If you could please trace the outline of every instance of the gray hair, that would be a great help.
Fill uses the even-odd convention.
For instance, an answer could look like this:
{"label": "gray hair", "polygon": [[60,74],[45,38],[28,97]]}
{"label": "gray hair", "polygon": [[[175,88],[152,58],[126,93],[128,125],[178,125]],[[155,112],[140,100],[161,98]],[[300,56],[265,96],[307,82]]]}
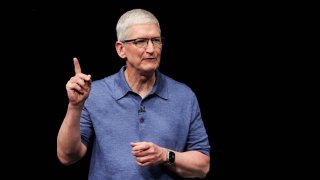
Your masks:
{"label": "gray hair", "polygon": [[157,24],[161,34],[160,25],[157,19],[151,12],[141,9],[134,9],[129,11],[128,11],[122,15],[118,21],[116,28],[117,33],[117,37],[118,41],[123,40],[129,35],[129,30],[130,26],[138,24]]}

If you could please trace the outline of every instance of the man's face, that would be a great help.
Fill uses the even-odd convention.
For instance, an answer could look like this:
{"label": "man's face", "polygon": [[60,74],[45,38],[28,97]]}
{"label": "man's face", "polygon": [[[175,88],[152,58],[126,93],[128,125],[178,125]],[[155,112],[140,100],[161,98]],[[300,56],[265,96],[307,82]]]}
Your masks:
{"label": "man's face", "polygon": [[137,40],[125,43],[123,49],[126,56],[127,63],[127,68],[133,70],[144,73],[150,73],[155,71],[159,67],[161,55],[162,47],[160,31],[159,27],[155,24],[141,24],[139,25],[135,25],[131,26],[129,30],[129,34],[127,39],[137,39]]}

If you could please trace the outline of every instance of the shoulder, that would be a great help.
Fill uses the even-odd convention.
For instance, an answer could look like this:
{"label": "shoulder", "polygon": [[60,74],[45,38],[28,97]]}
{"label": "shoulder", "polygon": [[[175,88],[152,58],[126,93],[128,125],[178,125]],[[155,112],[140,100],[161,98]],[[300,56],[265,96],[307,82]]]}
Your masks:
{"label": "shoulder", "polygon": [[98,95],[102,93],[106,93],[111,92],[113,91],[114,85],[116,74],[112,74],[112,75],[107,76],[101,79],[95,80],[93,81],[91,86],[91,90],[90,94],[93,95],[95,94]]}
{"label": "shoulder", "polygon": [[162,74],[163,79],[165,82],[169,92],[172,94],[176,95],[178,94],[186,96],[195,96],[195,94],[191,88],[186,84],[180,81],[174,79],[166,75]]}
{"label": "shoulder", "polygon": [[115,77],[116,74],[112,74],[112,75],[107,76],[101,79],[95,80],[92,82],[92,88],[95,89],[95,88],[99,88],[103,87],[108,86],[114,81]]}

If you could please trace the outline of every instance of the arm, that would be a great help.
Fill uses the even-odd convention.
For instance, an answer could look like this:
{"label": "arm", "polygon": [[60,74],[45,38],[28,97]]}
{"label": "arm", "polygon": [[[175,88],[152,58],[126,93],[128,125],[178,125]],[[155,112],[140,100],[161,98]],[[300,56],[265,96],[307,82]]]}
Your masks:
{"label": "arm", "polygon": [[67,83],[66,88],[69,100],[67,112],[59,131],[57,139],[57,154],[58,158],[62,164],[68,165],[74,163],[82,158],[85,154],[87,150],[86,146],[81,142],[80,127],[80,118],[82,109],[85,101],[89,94],[91,85],[91,76],[89,75],[82,74],[79,62],[76,58],[74,58],[75,74]]}
{"label": "arm", "polygon": [[[196,178],[194,177],[204,178],[209,171],[210,167],[210,157],[198,151],[194,151],[180,152],[175,152],[176,156],[174,165],[167,167],[177,174],[182,177],[189,178]],[[166,148],[160,147],[150,142],[136,142],[130,144],[132,147],[132,153],[136,158],[136,163],[141,166],[150,166],[167,162],[167,155],[168,151]]]}
{"label": "arm", "polygon": [[[186,144],[185,152],[175,152],[175,163],[171,166],[167,166],[170,170],[174,172],[178,175],[187,178],[192,178],[196,177],[203,178],[207,175],[210,169],[210,156],[208,155],[210,151],[210,147],[207,134],[202,120],[200,111],[197,99],[193,96],[190,127]],[[150,166],[167,162],[168,149],[159,146],[153,143],[149,142],[137,142],[131,143],[132,149],[132,154],[136,157],[136,161],[138,165],[143,166]]]}
{"label": "arm", "polygon": [[182,152],[175,152],[175,162],[173,166],[169,166],[169,169],[175,172],[181,176],[191,178],[195,177],[204,178],[208,173],[210,169],[210,157],[209,155],[210,151],[210,147],[206,130],[203,123],[199,106],[197,99],[195,95],[193,95],[191,106],[192,107],[191,114],[191,119],[187,143],[186,144],[186,151]]}
{"label": "arm", "polygon": [[183,177],[190,178],[196,178],[196,177],[200,178],[204,178],[207,174],[209,172],[210,166],[210,157],[198,151],[189,151],[185,152],[175,152],[175,162],[173,166],[169,166],[168,168],[179,175]]}

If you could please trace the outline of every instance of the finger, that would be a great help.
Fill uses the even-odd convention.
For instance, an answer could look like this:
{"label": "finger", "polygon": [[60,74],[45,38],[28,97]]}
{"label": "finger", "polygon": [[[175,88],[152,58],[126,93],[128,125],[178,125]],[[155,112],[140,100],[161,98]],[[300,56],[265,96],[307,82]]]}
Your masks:
{"label": "finger", "polygon": [[89,82],[91,82],[91,75],[89,74],[90,75],[86,75],[86,77],[84,79]]}
{"label": "finger", "polygon": [[143,151],[149,149],[149,145],[148,147],[147,144],[141,144],[136,146],[135,146],[131,149],[134,151]]}
{"label": "finger", "polygon": [[138,157],[136,158],[136,162],[141,166],[147,166],[151,164],[153,164],[152,157],[148,156],[146,157]]}
{"label": "finger", "polygon": [[73,58],[74,66],[75,74],[81,73],[81,69],[80,64],[77,58]]}
{"label": "finger", "polygon": [[87,82],[91,81],[91,75],[87,75],[82,73],[77,73],[79,74],[75,74],[77,75],[73,77],[79,78]]}
{"label": "finger", "polygon": [[131,147],[137,146],[135,145],[138,145],[138,143],[132,142],[130,144]]}
{"label": "finger", "polygon": [[83,88],[79,85],[75,83],[71,83],[66,85],[67,90],[70,90],[75,91],[81,94],[83,94]]}
{"label": "finger", "polygon": [[85,81],[86,80],[82,78],[84,77],[79,76],[82,74],[78,74],[78,75],[71,78],[70,81],[71,83],[75,83],[80,85],[83,86],[86,84]]}
{"label": "finger", "polygon": [[136,164],[143,167],[150,166],[153,164],[151,162],[141,163],[137,161],[136,160]]}
{"label": "finger", "polygon": [[143,151],[139,150],[137,151],[132,151],[132,155],[136,157],[143,157],[149,155],[149,152],[147,151]]}
{"label": "finger", "polygon": [[[68,83],[69,84],[77,84],[82,89],[81,92],[89,91],[91,86],[91,80],[90,78],[87,82],[85,79],[85,77],[88,76],[81,73],[79,74],[78,74],[70,79]],[[84,77],[81,77],[82,76]]]}

